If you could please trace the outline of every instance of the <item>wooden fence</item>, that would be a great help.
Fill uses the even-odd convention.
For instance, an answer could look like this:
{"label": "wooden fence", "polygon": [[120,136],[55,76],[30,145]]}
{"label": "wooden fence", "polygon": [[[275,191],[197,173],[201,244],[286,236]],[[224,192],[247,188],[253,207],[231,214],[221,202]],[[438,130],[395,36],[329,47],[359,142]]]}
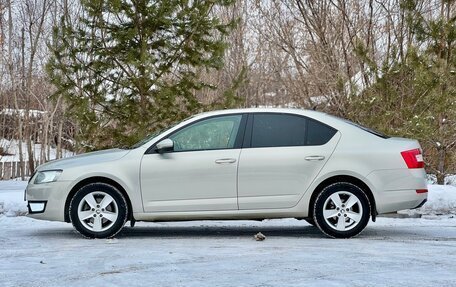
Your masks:
{"label": "wooden fence", "polygon": [[[12,162],[0,162],[0,180],[5,180],[17,178],[21,177],[20,172],[20,162],[14,161]],[[32,172],[30,172],[28,162],[23,162],[22,164],[24,168],[25,176],[30,176]]]}

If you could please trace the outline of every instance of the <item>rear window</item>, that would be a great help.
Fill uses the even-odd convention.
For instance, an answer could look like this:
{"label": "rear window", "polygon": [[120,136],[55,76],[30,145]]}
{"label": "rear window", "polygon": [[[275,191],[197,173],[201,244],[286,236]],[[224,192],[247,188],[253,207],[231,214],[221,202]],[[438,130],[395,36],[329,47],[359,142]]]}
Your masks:
{"label": "rear window", "polygon": [[254,114],[251,143],[251,147],[274,147],[297,146],[307,146],[324,145],[334,136],[337,130],[315,120],[296,115],[284,114],[264,113],[266,114]]}
{"label": "rear window", "polygon": [[349,124],[359,128],[367,132],[382,138],[385,139],[391,138],[390,137],[380,132],[367,127],[361,125],[345,119],[339,118],[340,119],[344,121]]}
{"label": "rear window", "polygon": [[328,114],[328,116],[335,118],[349,124],[365,131],[381,138],[386,139],[390,138],[389,136],[384,134],[380,132],[364,126],[346,119],[331,115]]}

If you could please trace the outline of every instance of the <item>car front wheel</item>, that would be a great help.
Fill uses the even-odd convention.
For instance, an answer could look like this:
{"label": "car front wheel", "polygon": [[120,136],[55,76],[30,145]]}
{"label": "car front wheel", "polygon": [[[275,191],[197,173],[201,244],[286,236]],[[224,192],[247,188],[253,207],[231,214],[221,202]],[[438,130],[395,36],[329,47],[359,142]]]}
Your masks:
{"label": "car front wheel", "polygon": [[313,218],[318,228],[327,235],[334,238],[349,238],[357,235],[367,226],[370,216],[370,205],[368,197],[362,189],[353,184],[345,182],[331,184],[322,190],[315,200]]}
{"label": "car front wheel", "polygon": [[93,238],[110,238],[115,236],[123,227],[127,219],[128,210],[126,200],[120,191],[113,186],[103,183],[94,183],[82,187],[73,197],[70,203],[70,207],[69,212],[72,224],[79,233],[86,237]]}

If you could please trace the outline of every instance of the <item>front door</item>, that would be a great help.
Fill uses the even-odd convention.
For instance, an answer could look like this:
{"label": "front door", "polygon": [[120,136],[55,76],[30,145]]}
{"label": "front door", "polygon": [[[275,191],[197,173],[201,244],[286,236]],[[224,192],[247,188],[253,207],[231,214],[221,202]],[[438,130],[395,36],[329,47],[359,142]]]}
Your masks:
{"label": "front door", "polygon": [[230,210],[237,210],[237,168],[240,152],[240,136],[243,135],[242,114],[211,117],[192,123],[167,137],[174,142],[174,150],[163,154],[153,153],[144,155],[141,164],[141,188],[145,212],[211,211]]}

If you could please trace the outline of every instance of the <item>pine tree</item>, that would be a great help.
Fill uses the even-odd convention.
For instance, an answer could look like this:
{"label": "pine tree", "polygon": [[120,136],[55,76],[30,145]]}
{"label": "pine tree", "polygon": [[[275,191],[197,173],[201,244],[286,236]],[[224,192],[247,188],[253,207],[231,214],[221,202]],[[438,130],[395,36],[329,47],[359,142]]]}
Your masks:
{"label": "pine tree", "polygon": [[413,41],[409,44],[405,58],[396,56],[397,50],[392,51],[391,59],[399,59],[391,63],[385,63],[380,72],[378,67],[372,65],[371,70],[377,70],[378,77],[375,84],[365,90],[359,98],[353,97],[351,117],[369,126],[374,127],[388,134],[418,139],[424,148],[426,165],[428,172],[436,175],[439,184],[443,184],[445,176],[456,167],[456,55],[453,48],[456,44],[456,16],[450,14],[455,1],[441,1],[441,14],[433,19],[425,19],[417,9],[417,1],[411,0],[406,0],[401,3],[406,16],[406,24]]}
{"label": "pine tree", "polygon": [[215,6],[227,6],[233,4],[234,0],[165,0],[81,0],[82,14],[77,25],[72,25],[63,17],[59,26],[54,28],[54,40],[51,46],[53,54],[48,64],[48,71],[53,82],[57,89],[57,94],[64,94],[73,115],[80,125],[81,140],[91,148],[102,148],[111,146],[130,145],[152,131],[188,116],[188,115],[205,108],[195,97],[194,92],[211,86],[201,80],[196,71],[203,69],[209,70],[221,68],[226,45],[224,38],[234,26],[234,21],[224,24],[212,14]]}

